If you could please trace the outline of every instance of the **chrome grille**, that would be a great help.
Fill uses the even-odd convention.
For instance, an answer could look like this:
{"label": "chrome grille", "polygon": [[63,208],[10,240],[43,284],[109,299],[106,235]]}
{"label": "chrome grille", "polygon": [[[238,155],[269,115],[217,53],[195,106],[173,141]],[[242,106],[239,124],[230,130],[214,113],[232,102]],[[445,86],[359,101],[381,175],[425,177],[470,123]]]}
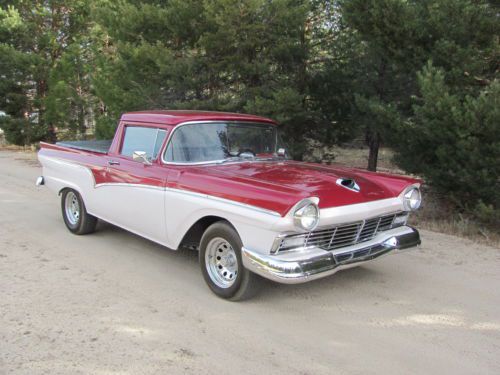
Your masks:
{"label": "chrome grille", "polygon": [[[327,250],[331,250],[352,245],[361,242],[367,241],[373,238],[379,232],[387,230],[392,228],[394,220],[401,213],[395,213],[387,215],[381,216],[357,222],[349,223],[330,228],[313,231],[305,235],[294,235],[287,237],[304,237],[304,247],[318,247]],[[283,241],[277,251],[288,249]]]}

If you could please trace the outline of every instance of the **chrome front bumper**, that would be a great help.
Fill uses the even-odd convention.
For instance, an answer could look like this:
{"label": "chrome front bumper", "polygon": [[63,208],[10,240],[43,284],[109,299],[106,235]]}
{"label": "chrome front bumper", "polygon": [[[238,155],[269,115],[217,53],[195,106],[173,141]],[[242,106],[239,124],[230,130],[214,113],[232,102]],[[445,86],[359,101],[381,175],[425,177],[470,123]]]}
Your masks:
{"label": "chrome front bumper", "polygon": [[360,265],[386,254],[417,246],[421,243],[419,234],[417,230],[408,226],[403,226],[379,233],[372,240],[354,245],[329,251],[318,248],[312,248],[295,252],[287,252],[275,255],[263,254],[242,247],[242,258],[244,266],[251,271],[276,282],[290,284],[302,283],[328,276],[340,270]]}

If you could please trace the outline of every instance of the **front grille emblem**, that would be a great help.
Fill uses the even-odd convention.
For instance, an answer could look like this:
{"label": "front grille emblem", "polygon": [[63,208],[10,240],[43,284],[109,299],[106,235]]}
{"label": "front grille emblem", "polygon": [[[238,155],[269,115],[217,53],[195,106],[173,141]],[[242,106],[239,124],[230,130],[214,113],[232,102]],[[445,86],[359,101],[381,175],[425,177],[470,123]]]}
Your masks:
{"label": "front grille emblem", "polygon": [[336,184],[352,191],[358,192],[360,191],[360,187],[359,186],[355,181],[354,179],[348,178],[339,178],[338,180],[337,178]]}

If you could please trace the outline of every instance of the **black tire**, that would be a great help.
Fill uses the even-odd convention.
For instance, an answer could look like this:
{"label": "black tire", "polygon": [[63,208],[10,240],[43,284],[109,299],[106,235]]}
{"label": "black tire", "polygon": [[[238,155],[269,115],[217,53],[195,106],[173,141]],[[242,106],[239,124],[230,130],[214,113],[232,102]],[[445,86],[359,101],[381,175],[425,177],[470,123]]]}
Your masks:
{"label": "black tire", "polygon": [[[233,227],[228,222],[220,221],[207,228],[202,237],[200,244],[200,250],[199,254],[201,270],[204,278],[210,289],[219,297],[233,301],[240,301],[251,298],[258,292],[260,285],[260,277],[246,269],[243,265],[241,255],[242,242],[239,236]],[[236,256],[238,271],[235,280],[231,286],[223,288],[216,284],[210,275],[206,262],[207,245],[215,238],[221,238],[227,241],[231,246]]]}
{"label": "black tire", "polygon": [[[97,223],[97,218],[87,213],[84,203],[79,193],[72,189],[65,189],[61,195],[61,207],[63,219],[65,224],[69,231],[73,233],[78,235],[82,235],[92,233],[95,231]],[[77,204],[79,213],[78,218],[67,216],[69,215],[66,209],[66,200],[73,197],[76,198],[75,201]]]}

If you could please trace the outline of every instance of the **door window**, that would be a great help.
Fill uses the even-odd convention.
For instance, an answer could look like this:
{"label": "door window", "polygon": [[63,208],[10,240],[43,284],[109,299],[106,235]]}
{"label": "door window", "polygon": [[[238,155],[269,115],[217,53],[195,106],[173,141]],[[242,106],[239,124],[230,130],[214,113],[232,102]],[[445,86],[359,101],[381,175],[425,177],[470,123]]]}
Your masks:
{"label": "door window", "polygon": [[146,152],[147,157],[151,160],[156,159],[159,153],[164,140],[167,134],[167,131],[162,129],[148,127],[126,126],[125,131],[122,148],[120,153],[125,156],[132,157],[135,151],[141,151]]}

